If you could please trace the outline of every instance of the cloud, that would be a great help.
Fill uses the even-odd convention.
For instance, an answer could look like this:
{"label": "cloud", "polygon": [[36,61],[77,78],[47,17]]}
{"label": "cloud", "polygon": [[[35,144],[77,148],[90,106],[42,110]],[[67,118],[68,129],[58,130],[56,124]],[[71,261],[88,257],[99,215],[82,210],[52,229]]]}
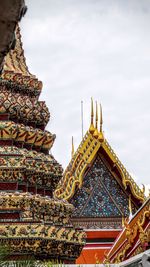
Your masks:
{"label": "cloud", "polygon": [[70,159],[71,147],[71,136],[75,135],[75,147],[77,148],[81,140],[81,116],[80,105],[82,99],[84,102],[84,131],[88,130],[90,117],[90,97],[92,96],[101,103],[103,107],[105,136],[129,172],[134,174],[137,179],[138,183],[149,184],[149,159],[150,119],[150,107],[149,103],[150,95],[150,34],[149,30],[150,24],[150,7],[148,1],[121,1],[113,0],[109,1],[87,0],[45,0],[26,1],[28,7],[28,11],[21,23],[24,47],[29,68],[37,77],[43,81],[44,85],[41,99],[46,101],[51,113],[51,120],[48,125],[48,129],[56,134],[57,138],[52,150],[57,160],[66,166]]}

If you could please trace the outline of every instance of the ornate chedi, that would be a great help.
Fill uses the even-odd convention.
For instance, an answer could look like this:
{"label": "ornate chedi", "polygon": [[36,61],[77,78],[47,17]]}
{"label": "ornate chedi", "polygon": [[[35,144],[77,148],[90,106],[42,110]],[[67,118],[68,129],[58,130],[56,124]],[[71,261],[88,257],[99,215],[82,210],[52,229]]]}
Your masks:
{"label": "ornate chedi", "polygon": [[[91,263],[102,262],[105,254],[111,247],[122,228],[122,219],[129,216],[130,210],[134,213],[136,212],[145,200],[144,191],[139,188],[111,148],[104,136],[102,129],[102,111],[100,106],[100,130],[98,130],[98,108],[96,103],[95,127],[94,124],[94,114],[93,101],[92,99],[91,110],[91,125],[65,171],[63,177],[59,183],[55,191],[55,196],[60,199],[65,199],[75,206],[75,209],[72,216],[72,222],[77,227],[83,227],[87,234],[87,242],[80,257],[77,262],[80,263]],[[131,208],[129,208],[129,202]]]}
{"label": "ornate chedi", "polygon": [[17,25],[16,32],[16,45],[14,50],[9,52],[6,57],[2,74],[0,78],[0,243],[11,247],[12,256],[19,257],[23,255],[34,255],[36,259],[57,259],[67,262],[73,262],[79,255],[83,246],[85,238],[85,233],[80,229],[73,227],[70,221],[70,217],[74,207],[66,201],[60,201],[53,198],[52,194],[58,182],[62,176],[62,168],[60,165],[49,152],[56,137],[45,129],[50,117],[49,111],[45,103],[38,100],[42,89],[42,83],[33,75],[28,70],[25,59],[21,41],[20,30]]}

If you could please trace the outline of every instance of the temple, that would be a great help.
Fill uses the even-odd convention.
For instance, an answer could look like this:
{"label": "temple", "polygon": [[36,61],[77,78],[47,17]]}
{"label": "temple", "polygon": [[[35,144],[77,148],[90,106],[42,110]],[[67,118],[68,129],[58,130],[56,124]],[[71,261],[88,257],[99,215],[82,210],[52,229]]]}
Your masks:
{"label": "temple", "polygon": [[5,38],[0,38],[0,245],[10,248],[9,260],[25,259],[52,260],[64,263],[107,263],[119,263],[145,251],[150,248],[150,198],[146,198],[144,194],[144,185],[142,191],[137,185],[118,158],[104,136],[103,129],[102,107],[96,104],[94,117],[93,99],[91,101],[91,121],[90,126],[75,154],[72,140],[72,159],[64,173],[61,166],[50,152],[55,140],[56,136],[45,129],[50,117],[50,113],[44,101],[39,101],[43,83],[28,71],[21,40],[20,28],[15,26],[26,10],[23,0],[12,3],[6,1],[2,1],[4,14],[0,23],[0,35]]}
{"label": "temple", "polygon": [[14,50],[10,50],[4,60],[3,70],[0,79],[0,243],[10,247],[11,251],[11,257],[16,259],[31,255],[36,259],[56,259],[62,262],[74,262],[79,255],[85,242],[85,233],[71,224],[70,217],[74,207],[65,200],[57,200],[53,198],[53,192],[62,176],[62,168],[49,151],[53,145],[56,136],[45,129],[50,117],[49,111],[44,101],[39,101],[39,97],[42,89],[42,83],[33,75],[29,71],[26,62],[22,45],[19,26],[17,26],[15,31],[16,39],[16,44]]}
{"label": "temple", "polygon": [[98,112],[98,107],[96,102],[95,120],[94,117],[94,113],[93,100],[91,100],[91,123],[89,128],[77,150],[73,155],[71,161],[65,171],[63,176],[58,185],[55,191],[55,198],[67,200],[74,205],[75,209],[72,216],[72,221],[75,227],[83,227],[86,232],[87,236],[86,244],[83,249],[81,254],[76,263],[89,263],[87,264],[102,263],[105,259],[107,254],[113,246],[116,239],[123,229],[123,221],[127,218],[136,213],[146,200],[144,193],[144,187],[142,191],[132,178],[118,158],[104,136],[102,127],[103,125],[102,110],[101,105]]}

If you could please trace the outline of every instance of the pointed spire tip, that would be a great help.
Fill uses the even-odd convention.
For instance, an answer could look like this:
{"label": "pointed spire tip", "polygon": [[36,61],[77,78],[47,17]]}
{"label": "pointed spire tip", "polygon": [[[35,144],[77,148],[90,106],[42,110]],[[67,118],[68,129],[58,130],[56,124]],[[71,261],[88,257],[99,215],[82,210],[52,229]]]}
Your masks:
{"label": "pointed spire tip", "polygon": [[72,148],[71,155],[73,158],[74,154],[74,139],[72,135]]}
{"label": "pointed spire tip", "polygon": [[91,122],[89,130],[91,134],[92,133],[93,134],[95,130],[94,125],[94,110],[93,103],[93,99],[91,96]]}
{"label": "pointed spire tip", "polygon": [[100,142],[103,142],[104,141],[103,128],[102,130],[103,122],[102,109],[101,103],[99,107],[100,107],[100,129],[99,138],[98,138]]}

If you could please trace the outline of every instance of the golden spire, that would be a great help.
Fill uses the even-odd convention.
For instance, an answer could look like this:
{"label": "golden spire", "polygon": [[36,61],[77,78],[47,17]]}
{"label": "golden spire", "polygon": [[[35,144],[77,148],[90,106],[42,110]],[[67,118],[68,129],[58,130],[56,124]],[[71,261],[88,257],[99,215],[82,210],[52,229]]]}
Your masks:
{"label": "golden spire", "polygon": [[96,111],[95,124],[95,128],[94,135],[93,135],[96,139],[98,136],[98,111],[97,100],[96,102]]}
{"label": "golden spire", "polygon": [[100,103],[100,132],[102,132],[102,126],[103,122],[102,111],[102,107]]}
{"label": "golden spire", "polygon": [[103,142],[104,138],[102,130],[103,121],[102,112],[102,107],[100,103],[100,130],[99,137],[98,138],[100,142]]}
{"label": "golden spire", "polygon": [[72,137],[72,151],[71,154],[73,158],[74,152],[74,144],[73,135]]}
{"label": "golden spire", "polygon": [[98,111],[97,100],[96,102],[96,115],[95,128],[98,129]]}
{"label": "golden spire", "polygon": [[91,124],[89,129],[90,133],[94,133],[95,130],[93,121],[94,119],[94,109],[93,104],[93,100],[91,97]]}

